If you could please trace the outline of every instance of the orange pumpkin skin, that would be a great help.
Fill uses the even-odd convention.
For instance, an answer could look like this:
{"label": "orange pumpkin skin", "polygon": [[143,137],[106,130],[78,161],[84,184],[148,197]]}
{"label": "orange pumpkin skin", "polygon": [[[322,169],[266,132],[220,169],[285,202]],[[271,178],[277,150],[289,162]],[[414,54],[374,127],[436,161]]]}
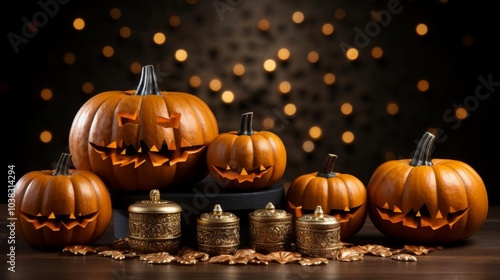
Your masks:
{"label": "orange pumpkin skin", "polygon": [[68,165],[70,154],[63,154],[55,170],[30,171],[20,178],[15,187],[16,207],[16,234],[32,246],[44,248],[59,248],[70,245],[82,245],[95,243],[105,233],[110,223],[112,215],[112,208],[110,196],[104,182],[95,174],[89,171],[69,169]]}
{"label": "orange pumpkin skin", "polygon": [[488,208],[488,199],[486,189],[483,181],[477,172],[469,165],[461,161],[446,159],[430,159],[430,153],[435,136],[426,132],[419,145],[413,159],[391,160],[380,165],[374,172],[367,186],[370,218],[378,230],[389,237],[406,243],[421,244],[435,244],[461,241],[475,234],[482,226],[487,216]]}
{"label": "orange pumpkin skin", "polygon": [[269,188],[274,184],[281,179],[285,171],[287,158],[286,149],[280,138],[274,133],[267,131],[253,131],[251,127],[253,112],[242,114],[241,127],[239,131],[231,131],[218,135],[209,145],[207,153],[207,163],[210,174],[215,181],[221,186],[226,189],[245,190],[252,190]]}
{"label": "orange pumpkin skin", "polygon": [[[76,114],[71,127],[69,139],[69,149],[73,155],[75,168],[93,171],[102,178],[110,190],[139,191],[162,190],[189,186],[208,176],[208,170],[205,163],[206,147],[218,134],[218,126],[214,115],[206,103],[196,96],[189,93],[157,91],[156,80],[152,66],[143,68],[143,74],[138,90],[104,92],[96,95],[87,101]],[[141,87],[145,82],[147,87]]]}
{"label": "orange pumpkin skin", "polygon": [[360,231],[366,221],[367,213],[367,193],[366,188],[362,182],[356,177],[352,175],[344,173],[333,172],[334,164],[337,156],[332,154],[328,154],[324,161],[322,171],[302,175],[293,180],[286,193],[287,206],[285,209],[296,217],[308,212],[312,214],[318,205],[328,214],[335,217],[340,223],[340,241],[346,241]]}

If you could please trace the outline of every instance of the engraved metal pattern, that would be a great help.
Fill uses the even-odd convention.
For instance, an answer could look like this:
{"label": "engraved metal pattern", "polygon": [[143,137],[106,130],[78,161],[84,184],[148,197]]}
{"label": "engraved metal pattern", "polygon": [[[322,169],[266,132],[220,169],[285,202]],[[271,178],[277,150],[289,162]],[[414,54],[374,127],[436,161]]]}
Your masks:
{"label": "engraved metal pattern", "polygon": [[249,229],[250,237],[250,244],[252,248],[261,253],[267,253],[279,251],[288,251],[290,248],[292,234],[291,215],[289,219],[250,219]]}
{"label": "engraved metal pattern", "polygon": [[181,218],[180,213],[164,214],[145,214],[129,213],[129,227],[130,237],[136,238],[157,239],[173,239],[181,236]]}
{"label": "engraved metal pattern", "polygon": [[342,244],[340,241],[340,231],[339,227],[334,228],[330,227],[313,227],[296,224],[296,241],[297,251],[305,255],[326,258],[334,258],[337,251],[342,248]]}
{"label": "engraved metal pattern", "polygon": [[176,253],[181,247],[181,238],[170,239],[162,240],[150,240],[134,239],[133,237],[129,237],[129,244],[131,248],[135,251],[142,254],[147,253],[167,252],[171,254]]}
{"label": "engraved metal pattern", "polygon": [[238,249],[240,241],[240,231],[239,222],[223,223],[207,223],[198,221],[197,228],[197,235],[198,249],[203,252],[213,255],[218,254],[232,254]]}

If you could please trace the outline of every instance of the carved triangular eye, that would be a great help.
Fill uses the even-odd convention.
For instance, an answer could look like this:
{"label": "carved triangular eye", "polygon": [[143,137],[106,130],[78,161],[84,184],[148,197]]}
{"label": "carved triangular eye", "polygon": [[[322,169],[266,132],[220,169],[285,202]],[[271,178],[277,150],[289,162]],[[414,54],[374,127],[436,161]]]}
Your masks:
{"label": "carved triangular eye", "polygon": [[139,124],[139,115],[137,111],[134,115],[124,112],[119,112],[118,114],[117,112],[117,117],[119,126],[122,126],[126,124]]}
{"label": "carved triangular eye", "polygon": [[157,117],[157,125],[167,128],[179,128],[181,114],[179,113],[172,113],[170,117],[171,118],[167,118],[160,116]]}

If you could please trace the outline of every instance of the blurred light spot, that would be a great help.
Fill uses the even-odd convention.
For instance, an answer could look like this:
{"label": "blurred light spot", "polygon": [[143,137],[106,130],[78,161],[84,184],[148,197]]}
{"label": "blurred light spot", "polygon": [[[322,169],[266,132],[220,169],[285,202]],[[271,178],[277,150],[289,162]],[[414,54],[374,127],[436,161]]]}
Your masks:
{"label": "blurred light spot", "polygon": [[382,57],[383,56],[383,52],[382,48],[378,47],[374,47],[373,49],[372,47],[371,53],[372,57],[376,59],[378,59]]}
{"label": "blurred light spot", "polygon": [[285,94],[289,93],[291,89],[291,84],[287,81],[282,81],[279,85],[279,89],[280,93]]}
{"label": "blurred light spot", "polygon": [[282,48],[278,50],[278,54],[277,54],[279,59],[283,61],[286,60],[288,60],[290,56],[290,51],[286,48]]}
{"label": "blurred light spot", "polygon": [[201,83],[201,78],[199,76],[195,75],[190,78],[189,83],[191,87],[196,88],[200,87]]}
{"label": "blurred light spot", "polygon": [[467,46],[471,46],[474,42],[474,39],[472,35],[470,34],[466,34],[462,37],[462,41],[463,45]]}
{"label": "blurred light spot", "polygon": [[346,13],[344,9],[342,8],[337,8],[334,12],[334,16],[337,20],[341,20],[345,19],[346,15]]}
{"label": "blurred light spot", "polygon": [[52,99],[53,95],[53,93],[51,89],[47,88],[44,89],[43,88],[40,94],[40,95],[42,99],[47,101],[51,99]]}
{"label": "blurred light spot", "polygon": [[125,27],[120,28],[120,31],[119,32],[121,37],[123,38],[127,38],[131,36],[131,29],[129,27],[123,26]]}
{"label": "blurred light spot", "polygon": [[52,141],[52,133],[49,131],[46,130],[41,132],[39,137],[40,139],[43,143],[48,143]]}
{"label": "blurred light spot", "polygon": [[304,151],[309,153],[310,152],[314,151],[315,147],[314,143],[312,141],[308,140],[306,141],[304,141],[302,147]]}
{"label": "blurred light spot", "polygon": [[94,88],[93,84],[89,82],[85,82],[82,86],[82,91],[87,94],[89,94],[93,92]]}
{"label": "blurred light spot", "polygon": [[329,23],[327,23],[322,26],[322,33],[325,35],[330,35],[334,33],[334,26],[331,24]]}
{"label": "blurred light spot", "polygon": [[314,139],[317,139],[321,137],[322,133],[322,131],[320,127],[318,126],[312,126],[309,130],[309,136]]}
{"label": "blurred light spot", "polygon": [[428,29],[428,28],[426,24],[422,23],[421,23],[416,26],[416,33],[421,36],[425,35],[426,33],[427,35]]}
{"label": "blurred light spot", "polygon": [[213,91],[217,91],[221,89],[222,88],[222,84],[220,80],[218,79],[212,79],[209,84],[209,88]]}
{"label": "blurred light spot", "polygon": [[113,56],[114,54],[114,49],[110,46],[106,46],[102,49],[102,53],[105,57],[109,57],[108,58]]}
{"label": "blurred light spot", "polygon": [[237,76],[242,76],[245,72],[245,68],[243,64],[239,63],[233,66],[233,73]]}
{"label": "blurred light spot", "polygon": [[64,55],[64,59],[63,59],[66,64],[70,65],[75,63],[76,59],[75,55],[72,53],[67,53]]}
{"label": "blurred light spot", "polygon": [[468,117],[468,115],[469,115],[467,110],[466,109],[462,107],[458,107],[455,111],[455,114],[458,119],[462,120]]}
{"label": "blurred light spot", "polygon": [[353,110],[353,106],[349,103],[343,103],[341,106],[340,110],[342,114],[346,116],[352,114]]}
{"label": "blurred light spot", "polygon": [[270,72],[274,71],[276,68],[276,62],[272,59],[268,59],[263,63],[263,67],[265,71]]}
{"label": "blurred light spot", "polygon": [[120,18],[122,14],[121,15],[121,10],[118,8],[114,8],[110,10],[110,14],[111,18],[116,20]]}
{"label": "blurred light spot", "polygon": [[181,23],[181,21],[180,17],[176,15],[171,15],[173,16],[170,16],[168,21],[170,26],[174,27],[178,27]]}
{"label": "blurred light spot", "polygon": [[258,22],[258,29],[261,31],[267,31],[270,27],[270,22],[266,19],[260,19]]}
{"label": "blurred light spot", "polygon": [[166,38],[165,34],[161,33],[162,32],[158,32],[154,34],[153,39],[154,43],[157,43],[155,44],[161,45],[161,44],[165,43],[166,39]]}
{"label": "blurred light spot", "polygon": [[130,67],[130,71],[135,74],[136,74],[140,73],[142,69],[142,65],[141,64],[137,62],[132,62],[134,63],[131,63]]}
{"label": "blurred light spot", "polygon": [[235,97],[232,91],[227,90],[223,92],[221,96],[222,101],[227,104],[233,102]]}
{"label": "blurred light spot", "polygon": [[342,141],[346,144],[350,144],[354,141],[355,137],[353,133],[349,131],[345,131],[342,135]]}
{"label": "blurred light spot", "polygon": [[386,110],[389,115],[396,115],[398,113],[399,109],[399,107],[397,103],[392,102],[388,104],[387,103]]}
{"label": "blurred light spot", "polygon": [[380,22],[382,18],[382,13],[380,11],[376,10],[372,10],[370,13],[371,17],[372,20],[376,22]]}
{"label": "blurred light spot", "polygon": [[418,90],[422,92],[426,92],[429,88],[430,87],[428,81],[426,80],[420,80],[419,82],[418,80],[417,86]]}
{"label": "blurred light spot", "polygon": [[269,130],[273,128],[274,126],[274,119],[270,117],[266,117],[263,121],[263,127],[265,130]]}
{"label": "blurred light spot", "polygon": [[316,63],[319,59],[319,54],[315,51],[310,51],[307,56],[308,61],[311,63]]}
{"label": "blurred light spot", "polygon": [[180,62],[184,62],[188,57],[188,54],[186,50],[182,49],[178,49],[175,53],[175,59]]}
{"label": "blurred light spot", "polygon": [[285,114],[285,115],[290,116],[292,116],[296,114],[297,109],[296,106],[292,103],[290,103],[285,105],[283,110]]}
{"label": "blurred light spot", "polygon": [[73,22],[73,27],[77,30],[83,30],[85,26],[85,21],[81,18],[76,18]]}
{"label": "blurred light spot", "polygon": [[335,75],[332,73],[326,73],[323,78],[324,83],[327,85],[333,85],[335,83],[336,79]]}
{"label": "blurred light spot", "polygon": [[358,58],[359,54],[358,50],[355,48],[349,48],[346,53],[346,57],[350,60],[356,60]]}
{"label": "blurred light spot", "polygon": [[294,23],[299,24],[303,22],[304,18],[304,14],[302,12],[298,11],[297,11],[292,14],[292,19]]}

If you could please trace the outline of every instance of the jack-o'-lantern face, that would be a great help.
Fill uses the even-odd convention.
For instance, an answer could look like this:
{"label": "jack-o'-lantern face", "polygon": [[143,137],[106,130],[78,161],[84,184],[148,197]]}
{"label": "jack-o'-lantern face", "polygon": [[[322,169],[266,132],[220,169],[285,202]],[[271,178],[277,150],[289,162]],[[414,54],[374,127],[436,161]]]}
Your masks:
{"label": "jack-o'-lantern face", "polygon": [[212,111],[199,97],[186,93],[157,91],[153,68],[145,66],[138,89],[127,91],[110,91],[97,94],[85,103],[74,118],[70,133],[70,150],[73,155],[75,168],[90,170],[101,176],[110,190],[141,191],[159,190],[180,187],[188,187],[206,177],[208,172],[205,160],[207,146],[218,134],[218,126]]}
{"label": "jack-o'-lantern face", "polygon": [[42,215],[40,212],[36,215],[31,215],[21,211],[20,214],[21,218],[27,222],[32,224],[36,230],[45,227],[46,227],[53,231],[59,231],[63,227],[69,230],[77,226],[84,228],[90,223],[94,221],[98,216],[100,212],[95,212],[91,214],[85,215],[79,214],[75,216],[75,214],[71,213],[68,215],[55,215],[53,212],[48,215]]}
{"label": "jack-o'-lantern face", "polygon": [[268,172],[269,172],[272,167],[272,164],[266,167],[261,164],[260,167],[250,168],[248,170],[243,167],[237,167],[233,169],[228,163],[225,167],[221,167],[212,165],[213,169],[219,174],[221,178],[233,181],[237,181],[239,183],[248,182],[252,182],[256,179],[260,178]]}

